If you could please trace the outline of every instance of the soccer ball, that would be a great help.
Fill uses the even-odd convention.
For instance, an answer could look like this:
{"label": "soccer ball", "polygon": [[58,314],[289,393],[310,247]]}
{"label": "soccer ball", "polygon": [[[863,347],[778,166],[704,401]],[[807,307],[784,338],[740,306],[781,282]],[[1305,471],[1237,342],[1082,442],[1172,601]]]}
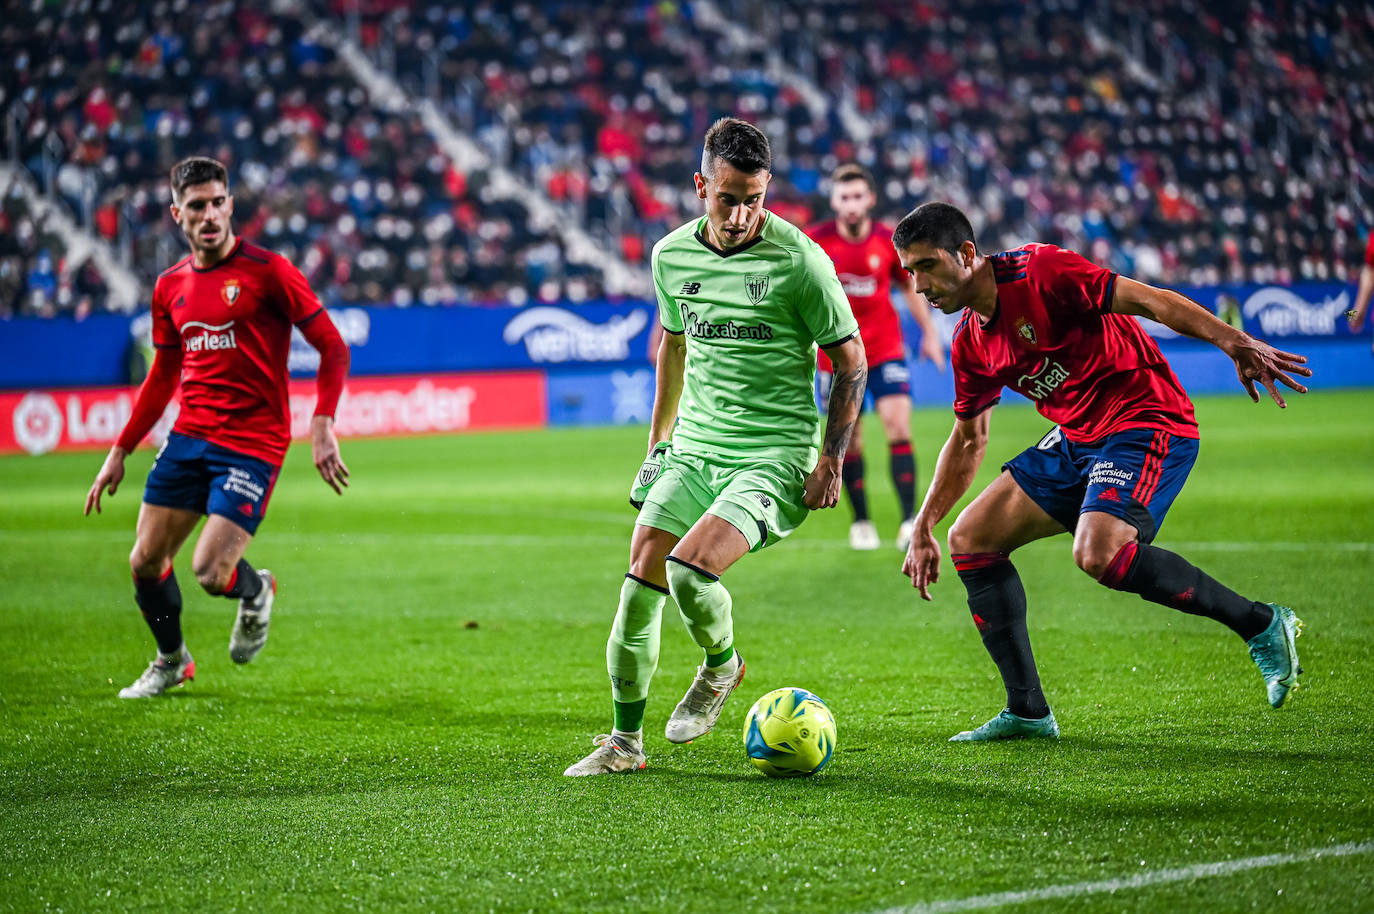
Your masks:
{"label": "soccer ball", "polygon": [[743,735],[746,752],[754,765],[768,777],[805,777],[820,771],[831,760],[837,740],[837,731],[833,715],[824,701],[804,688],[786,687],[766,693],[752,706],[746,718]]}

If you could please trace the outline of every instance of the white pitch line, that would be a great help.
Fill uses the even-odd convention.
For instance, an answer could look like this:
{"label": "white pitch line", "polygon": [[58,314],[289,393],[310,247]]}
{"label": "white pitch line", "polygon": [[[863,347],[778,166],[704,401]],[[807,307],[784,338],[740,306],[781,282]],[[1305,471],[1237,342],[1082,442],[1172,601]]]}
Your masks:
{"label": "white pitch line", "polygon": [[1275,854],[1202,864],[1187,867],[1150,871],[1124,878],[1060,885],[1034,889],[973,896],[885,909],[874,914],[951,914],[955,912],[990,909],[1016,904],[1108,893],[1157,885],[1230,875],[1250,870],[1268,868],[1323,859],[1368,854],[1374,851],[1374,841],[1344,844],[1284,854]]}

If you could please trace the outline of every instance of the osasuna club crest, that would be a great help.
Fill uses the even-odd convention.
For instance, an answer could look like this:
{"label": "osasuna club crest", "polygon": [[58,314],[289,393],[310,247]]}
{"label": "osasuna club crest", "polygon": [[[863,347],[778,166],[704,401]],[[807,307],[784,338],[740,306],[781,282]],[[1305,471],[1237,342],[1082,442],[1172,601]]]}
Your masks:
{"label": "osasuna club crest", "polygon": [[230,306],[234,305],[242,292],[242,287],[238,279],[227,279],[221,290],[221,296],[223,301]]}
{"label": "osasuna club crest", "polygon": [[1018,334],[1027,342],[1031,345],[1035,345],[1037,341],[1037,336],[1034,327],[1026,318],[1022,317],[1017,320],[1016,327]]}
{"label": "osasuna club crest", "polygon": [[769,276],[759,274],[746,274],[744,278],[747,290],[751,303],[757,305],[763,300],[767,293],[769,286]]}

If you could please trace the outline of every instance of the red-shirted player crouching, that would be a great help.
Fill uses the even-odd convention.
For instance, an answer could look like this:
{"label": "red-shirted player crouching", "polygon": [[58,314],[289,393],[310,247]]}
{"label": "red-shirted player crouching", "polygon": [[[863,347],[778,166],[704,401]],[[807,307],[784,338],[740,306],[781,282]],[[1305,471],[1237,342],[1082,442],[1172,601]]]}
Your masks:
{"label": "red-shirted player crouching", "polygon": [[131,416],[88,491],[84,512],[99,511],[103,491],[113,496],[124,476],[124,460],[159,419],[180,383],[182,391],[179,417],[149,473],[130,560],[137,601],[157,643],[157,657],[133,684],[119,692],[121,698],[149,698],[194,677],[195,664],[183,641],[180,623],[182,600],[172,560],[203,514],[208,518],[195,547],[192,568],[206,592],[239,600],[229,648],[234,663],[248,663],[265,645],[277,581],[268,570],[256,570],[242,557],[262,519],[290,440],[288,355],[293,324],[320,353],[317,402],[311,429],[312,458],[324,481],[342,495],[348,475],[332,425],[349,362],[349,350],[300,271],[281,256],[236,238],[231,226],[233,202],[224,165],[210,158],[189,158],[171,169],[172,216],[189,242],[192,254],[159,276],[152,297],[154,360],[136,399]]}
{"label": "red-shirted player crouching", "polygon": [[982,726],[953,736],[958,742],[1059,735],[1039,680],[1026,628],[1026,595],[1009,553],[1034,540],[1072,530],[1074,562],[1101,583],[1175,609],[1220,621],[1246,640],[1264,679],[1270,704],[1279,707],[1301,672],[1294,643],[1301,626],[1290,608],[1243,598],[1174,553],[1150,545],[1196,459],[1198,434],[1192,404],[1154,341],[1145,333],[1135,316],[1151,318],[1182,334],[1211,342],[1234,360],[1240,381],[1256,402],[1258,381],[1280,407],[1286,406],[1275,382],[1306,392],[1290,375],[1310,376],[1305,357],[1280,351],[1230,326],[1181,295],[1118,276],[1054,245],[1034,244],[989,256],[978,253],[969,219],[951,204],[927,203],[906,216],[894,232],[894,246],[917,291],[947,314],[964,311],[954,333],[950,358],[955,382],[955,427],[941,452],[902,570],[928,601],[928,586],[938,580],[940,550],[931,530],[969,488],[984,456],[991,410],[1005,386],[1025,395],[1056,426],[1036,445],[1004,464],[1001,474],[961,513],[949,532],[949,548],[977,628],[1005,683],[1008,707]]}

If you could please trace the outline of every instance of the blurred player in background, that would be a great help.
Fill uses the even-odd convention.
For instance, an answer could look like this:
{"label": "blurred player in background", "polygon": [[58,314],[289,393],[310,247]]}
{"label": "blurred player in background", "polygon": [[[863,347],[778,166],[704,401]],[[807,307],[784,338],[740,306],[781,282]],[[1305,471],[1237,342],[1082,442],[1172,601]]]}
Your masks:
{"label": "blurred player in background", "polygon": [[287,365],[293,324],[320,353],[317,402],[311,428],[312,459],[324,480],[341,495],[348,478],[332,423],[349,363],[349,350],[298,269],[278,255],[236,238],[231,225],[233,202],[224,165],[210,158],[189,158],[177,164],[171,171],[172,216],[190,244],[192,254],[159,276],[152,297],[154,359],[135,402],[131,416],[94,480],[85,501],[85,514],[101,510],[102,492],[113,496],[123,478],[125,459],[159,419],[180,383],[182,393],[179,417],[149,472],[130,559],[137,602],[157,643],[157,657],[136,681],[119,692],[121,699],[156,696],[194,676],[196,666],[183,640],[180,622],[182,599],[172,560],[201,517],[208,516],[191,560],[196,579],[207,592],[239,601],[229,647],[234,663],[249,663],[265,645],[277,581],[268,570],[256,570],[242,557],[261,522],[290,440]]}
{"label": "blurred player in background", "polygon": [[[891,228],[873,220],[871,213],[877,202],[876,184],[870,172],[856,164],[846,164],[833,171],[830,202],[836,218],[809,228],[806,233],[830,256],[859,325],[868,361],[868,390],[888,441],[890,473],[898,496],[902,520],[896,540],[897,549],[904,551],[909,543],[917,488],[917,464],[910,431],[911,403],[910,377],[900,322],[890,294],[895,289],[921,330],[920,355],[943,371],[944,357],[929,306],[912,290],[910,277],[904,272],[891,243]],[[842,479],[854,514],[849,536],[852,549],[873,550],[880,546],[879,534],[868,514],[861,429],[858,425],[846,451]],[[826,400],[831,376],[829,358],[820,353],[821,399]]]}
{"label": "blurred player in background", "polygon": [[1135,319],[1139,315],[1216,346],[1234,360],[1239,380],[1255,402],[1257,381],[1280,407],[1286,406],[1275,382],[1306,392],[1289,374],[1311,376],[1302,356],[1274,350],[1178,294],[1119,276],[1054,245],[1034,244],[987,256],[979,254],[967,216],[947,203],[927,203],[906,216],[894,232],[894,245],[917,290],[948,315],[964,310],[952,338],[951,361],[956,390],[954,430],[942,450],[902,569],[926,600],[939,572],[940,549],[931,531],[969,488],[985,454],[992,409],[1005,385],[1031,399],[1041,414],[1058,424],[1038,443],[1004,465],[1001,474],[965,508],[949,531],[949,548],[976,626],[1005,683],[1008,706],[988,723],[952,737],[959,741],[1058,736],[1058,727],[1041,688],[1026,627],[1026,595],[1009,553],[1032,541],[1072,530],[1074,561],[1101,584],[1181,611],[1218,620],[1245,640],[1261,672],[1271,705],[1279,708],[1301,672],[1294,643],[1301,625],[1289,608],[1243,598],[1172,552],[1150,545],[1198,456],[1198,432],[1192,405],[1161,352]]}
{"label": "blurred player in background", "polygon": [[[671,594],[691,635],[706,654],[692,684],[668,720],[664,734],[671,743],[686,743],[709,732],[744,674],[744,662],[734,647],[731,597],[719,577],[741,557],[787,537],[813,509],[834,507],[840,498],[842,457],[861,409],[867,373],[860,333],[830,260],[803,232],[764,209],[772,157],[766,136],[745,121],[723,117],[707,131],[696,188],[706,214],[666,235],[652,250],[652,271],[664,334],[657,356],[656,390],[646,459],[631,489],[631,501],[640,511],[632,537],[630,562],[607,647],[607,666],[612,686],[614,728],[590,755],[565,770],[567,776],[583,776],[635,771],[645,767],[642,727],[650,682],[658,663],[662,609]],[[817,344],[828,351],[836,369],[823,443],[814,392]]]}
{"label": "blurred player in background", "polygon": [[1368,311],[1371,300],[1374,296],[1374,230],[1371,230],[1368,240],[1363,264],[1360,270],[1356,297],[1354,306],[1347,316],[1351,330],[1357,332],[1362,329],[1365,317]]}

